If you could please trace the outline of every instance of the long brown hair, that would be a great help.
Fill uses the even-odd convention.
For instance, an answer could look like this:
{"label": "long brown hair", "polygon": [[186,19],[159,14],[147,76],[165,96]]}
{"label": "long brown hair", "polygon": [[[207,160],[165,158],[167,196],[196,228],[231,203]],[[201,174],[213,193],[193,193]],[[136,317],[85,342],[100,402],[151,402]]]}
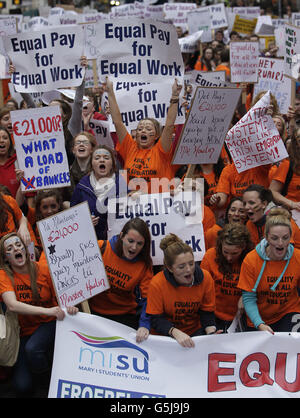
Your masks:
{"label": "long brown hair", "polygon": [[38,264],[30,260],[30,255],[26,246],[23,241],[15,231],[11,233],[7,234],[0,239],[0,269],[5,271],[5,272],[11,280],[14,286],[14,272],[9,263],[5,255],[5,250],[4,245],[5,241],[11,237],[16,236],[20,239],[25,248],[26,252],[26,263],[30,280],[30,285],[32,293],[33,302],[37,304],[40,300],[40,296],[38,290],[37,284],[38,268]]}

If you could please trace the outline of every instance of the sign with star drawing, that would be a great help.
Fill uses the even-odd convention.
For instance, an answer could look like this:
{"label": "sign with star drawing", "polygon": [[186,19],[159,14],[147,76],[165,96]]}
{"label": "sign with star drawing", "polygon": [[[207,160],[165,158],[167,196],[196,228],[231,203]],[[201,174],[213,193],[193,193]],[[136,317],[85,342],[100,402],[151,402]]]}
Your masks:
{"label": "sign with star drawing", "polygon": [[109,285],[92,221],[90,212],[87,201],[42,220],[37,223],[44,250],[59,304],[61,307],[74,306],[108,289]]}

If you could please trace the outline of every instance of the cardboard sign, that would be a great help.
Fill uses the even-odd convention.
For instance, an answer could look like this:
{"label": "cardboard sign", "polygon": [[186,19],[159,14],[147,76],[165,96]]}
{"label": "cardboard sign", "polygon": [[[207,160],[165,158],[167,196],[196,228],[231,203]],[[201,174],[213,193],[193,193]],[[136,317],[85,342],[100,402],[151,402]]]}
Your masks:
{"label": "cardboard sign", "polygon": [[74,306],[108,289],[109,285],[106,275],[105,270],[91,217],[90,211],[87,202],[85,202],[52,216],[37,222],[39,232],[50,271],[57,297],[58,302],[61,307]]}
{"label": "cardboard sign", "polygon": [[169,193],[149,194],[143,194],[137,199],[126,198],[110,199],[108,205],[108,235],[109,239],[113,236],[119,234],[126,222],[134,217],[140,217],[148,224],[152,239],[151,248],[151,254],[154,265],[163,265],[163,253],[159,246],[161,239],[169,233],[173,233],[189,244],[193,250],[195,261],[202,260],[205,253],[205,247],[202,222],[201,197],[201,193],[181,192],[172,197]]}
{"label": "cardboard sign", "polygon": [[211,20],[210,16],[210,11],[208,7],[203,7],[190,11],[187,15],[187,22],[189,30],[189,33],[193,34],[198,31],[203,31],[201,38],[201,43],[211,42],[212,40]]}
{"label": "cardboard sign", "polygon": [[185,125],[183,129],[175,151],[172,163],[179,164],[217,163],[229,125],[238,102],[241,93],[241,89],[231,88],[197,87]]}
{"label": "cardboard sign", "polygon": [[12,111],[11,116],[15,142],[17,157],[20,169],[24,170],[24,176],[21,182],[22,190],[27,191],[70,186],[70,179],[68,162],[65,147],[65,141],[63,131],[61,114],[59,106],[51,106],[47,107]]}
{"label": "cardboard sign", "polygon": [[83,54],[84,38],[84,33],[81,27],[77,26],[66,26],[58,27],[54,29],[50,26],[42,31],[34,32],[27,32],[4,38],[5,49],[16,69],[12,76],[12,81],[17,92],[46,92],[58,88],[75,87],[81,85],[85,74],[84,68],[80,64],[80,59]]}
{"label": "cardboard sign", "polygon": [[249,35],[253,34],[255,27],[256,27],[257,19],[247,19],[238,15],[236,15],[235,18],[232,30],[245,35]]}
{"label": "cardboard sign", "polygon": [[124,19],[115,19],[113,20],[99,21],[95,26],[95,36],[89,38],[99,53],[97,57],[97,65],[99,80],[104,82],[107,75],[113,80],[121,81],[162,82],[162,81],[177,78],[179,82],[183,80],[184,72],[184,66],[179,44],[176,30],[173,25],[160,22],[148,19],[133,19],[129,26],[128,21]]}
{"label": "cardboard sign", "polygon": [[286,23],[285,28],[285,52],[284,56],[285,68],[285,74],[293,79],[298,80],[299,76],[300,68],[300,28]]}
{"label": "cardboard sign", "polygon": [[251,168],[257,167],[263,165],[274,163],[288,157],[287,151],[275,125],[271,116],[266,114],[270,101],[270,92],[268,91],[249,111],[249,112],[240,119],[229,131],[226,137],[226,143],[236,168],[239,173]]}
{"label": "cardboard sign", "polygon": [[240,42],[230,42],[230,70],[231,82],[235,83],[246,82],[257,82],[258,72],[258,62],[260,53],[259,48],[259,42]]}
{"label": "cardboard sign", "polygon": [[264,57],[259,57],[258,82],[254,85],[254,89],[253,98],[261,91],[266,91],[270,90],[275,97],[277,101],[279,107],[282,114],[286,114],[289,106],[291,102],[291,79],[284,75],[284,61],[280,59]]}

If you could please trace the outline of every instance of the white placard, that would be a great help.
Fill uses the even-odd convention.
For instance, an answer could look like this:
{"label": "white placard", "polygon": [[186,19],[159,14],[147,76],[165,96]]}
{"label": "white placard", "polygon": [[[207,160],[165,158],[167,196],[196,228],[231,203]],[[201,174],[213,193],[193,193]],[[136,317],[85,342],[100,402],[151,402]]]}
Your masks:
{"label": "white placard", "polygon": [[[90,31],[89,42],[89,52],[93,44],[94,51],[98,51],[97,60],[97,65],[99,80],[104,82],[107,75],[111,80],[124,81],[159,82],[176,78],[179,82],[183,81],[184,71],[184,66],[179,44],[176,30],[174,25],[148,19],[133,19],[129,26],[128,21],[124,19],[115,19],[113,20],[99,21],[95,26],[94,32]],[[90,60],[94,56],[87,56]]]}
{"label": "white placard", "polygon": [[[271,333],[258,331],[193,337],[195,348],[186,348],[179,345],[177,341],[169,337],[150,335],[148,339],[140,344],[136,344],[136,331],[124,325],[101,317],[80,312],[74,316],[67,315],[63,321],[57,321],[54,357],[49,394],[49,398],[111,398],[105,403],[108,415],[134,414],[142,416],[152,414],[170,415],[171,407],[174,415],[191,416],[190,405],[184,398],[198,398],[201,403],[204,398],[221,398],[221,403],[226,398],[299,398],[299,333]],[[169,402],[164,399],[152,399],[148,398],[173,398]]]}
{"label": "white placard", "polygon": [[284,50],[285,74],[291,77],[297,81],[299,77],[300,61],[300,28],[286,23],[285,28],[285,45]]}
{"label": "white placard", "polygon": [[91,217],[90,211],[87,202],[84,202],[40,221],[37,224],[56,293],[58,302],[61,307],[74,306],[108,289],[109,285],[106,275],[105,270]]}
{"label": "white placard", "polygon": [[197,87],[188,116],[187,120],[183,129],[175,151],[172,163],[179,164],[217,163],[229,125],[238,102],[241,93],[241,89],[231,88]]}
{"label": "white placard", "polygon": [[96,139],[97,143],[100,145],[105,145],[113,149],[114,149],[114,144],[110,134],[110,122],[108,121],[91,118],[89,122],[89,126],[92,130]]}
{"label": "white placard", "polygon": [[208,7],[202,7],[191,11],[187,15],[187,22],[189,29],[189,33],[191,34],[195,33],[199,31],[203,31],[201,38],[201,43],[212,42],[212,33],[211,26],[210,11]]}
{"label": "white placard", "polygon": [[82,84],[85,73],[84,68],[80,64],[80,59],[83,55],[84,41],[84,32],[80,26],[63,26],[55,28],[45,28],[43,31],[22,33],[15,36],[11,36],[4,38],[5,49],[16,69],[12,76],[12,81],[17,92],[46,92],[57,88],[76,87]]}
{"label": "white placard", "polygon": [[258,78],[258,82],[254,85],[254,89],[253,96],[254,97],[261,91],[266,91],[270,90],[275,97],[277,101],[280,111],[280,113],[285,114],[287,113],[291,102],[291,79],[284,75],[284,61],[280,59],[265,57],[260,57],[259,60]]}
{"label": "white placard", "polygon": [[51,106],[47,107],[12,111],[11,116],[15,142],[17,157],[20,169],[24,171],[24,176],[21,182],[22,190],[27,191],[70,186],[70,178],[68,162],[66,152],[61,113],[59,106]]}
{"label": "white placard", "polygon": [[231,82],[235,83],[246,82],[252,83],[257,82],[258,72],[258,65],[260,53],[259,48],[259,42],[246,42],[248,41],[240,42],[236,41],[230,43],[230,70]]}
{"label": "white placard", "polygon": [[205,248],[202,222],[201,197],[200,193],[184,192],[179,192],[173,198],[169,193],[149,194],[150,195],[143,194],[137,199],[126,198],[113,199],[109,199],[108,206],[108,237],[110,238],[115,235],[119,234],[126,222],[132,218],[137,216],[141,218],[148,224],[152,239],[151,248],[151,254],[154,265],[163,265],[163,253],[159,246],[161,239],[169,233],[174,233],[191,246],[193,250],[196,261],[202,260],[205,253]]}
{"label": "white placard", "polygon": [[[155,118],[163,127],[165,124],[167,113],[169,107],[172,90],[172,85],[170,82],[160,83],[149,83],[121,82],[118,81],[114,83],[114,89],[116,97],[120,110],[123,122],[129,131],[136,128],[140,120],[150,118]],[[185,109],[182,105],[183,101],[183,90],[180,95],[178,106],[177,116],[174,124],[184,124],[185,120]],[[110,131],[114,132],[115,128],[111,119]]]}
{"label": "white placard", "polygon": [[270,91],[268,91],[229,131],[226,137],[226,143],[236,168],[239,173],[252,168],[276,162],[288,157],[287,151],[271,116],[266,114],[270,101]]}

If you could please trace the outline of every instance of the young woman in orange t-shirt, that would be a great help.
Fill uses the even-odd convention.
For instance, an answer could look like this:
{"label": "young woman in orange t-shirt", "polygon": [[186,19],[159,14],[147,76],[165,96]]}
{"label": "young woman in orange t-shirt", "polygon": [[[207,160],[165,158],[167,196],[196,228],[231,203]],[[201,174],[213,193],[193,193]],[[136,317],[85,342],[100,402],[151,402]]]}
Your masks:
{"label": "young woman in orange t-shirt", "polygon": [[243,312],[243,307],[241,297],[241,291],[237,287],[241,265],[244,258],[249,251],[253,249],[253,244],[250,238],[250,234],[245,225],[238,223],[228,223],[219,231],[217,241],[216,247],[209,249],[205,254],[201,262],[201,268],[208,271],[214,280],[216,295],[216,308],[215,312],[217,329],[220,329],[226,332],[238,311]]}
{"label": "young woman in orange t-shirt", "polygon": [[[65,315],[64,311],[58,306],[49,271],[46,265],[42,266],[30,260],[30,256],[22,239],[15,233],[10,233],[0,239],[0,296],[7,309],[18,314],[20,329],[20,345],[18,357],[13,370],[13,381],[15,389],[19,395],[32,393],[33,388],[34,374],[47,372],[51,366],[49,361],[54,346],[55,330],[55,319],[62,320]],[[70,314],[74,314],[79,310],[75,307],[70,307],[66,309]]]}
{"label": "young woman in orange t-shirt", "polygon": [[212,334],[216,332],[215,319],[214,313],[215,307],[215,296],[214,283],[209,272],[202,270],[199,266],[195,264],[192,248],[174,234],[170,234],[161,240],[160,248],[163,249],[165,269],[154,276],[151,281],[148,289],[147,306],[146,312],[151,318],[151,325],[154,331],[157,333],[175,338],[178,343],[184,347],[194,347],[194,342],[191,337],[198,335]]}
{"label": "young woman in orange t-shirt", "polygon": [[290,242],[292,234],[292,229],[290,221],[286,215],[286,211],[281,208],[272,208],[267,216],[265,231],[265,238],[245,258],[242,264],[238,286],[242,291],[243,303],[248,317],[248,321],[249,330],[257,329],[261,331],[276,332],[299,332],[300,297],[299,299],[298,289],[300,277],[300,250],[295,248]]}

